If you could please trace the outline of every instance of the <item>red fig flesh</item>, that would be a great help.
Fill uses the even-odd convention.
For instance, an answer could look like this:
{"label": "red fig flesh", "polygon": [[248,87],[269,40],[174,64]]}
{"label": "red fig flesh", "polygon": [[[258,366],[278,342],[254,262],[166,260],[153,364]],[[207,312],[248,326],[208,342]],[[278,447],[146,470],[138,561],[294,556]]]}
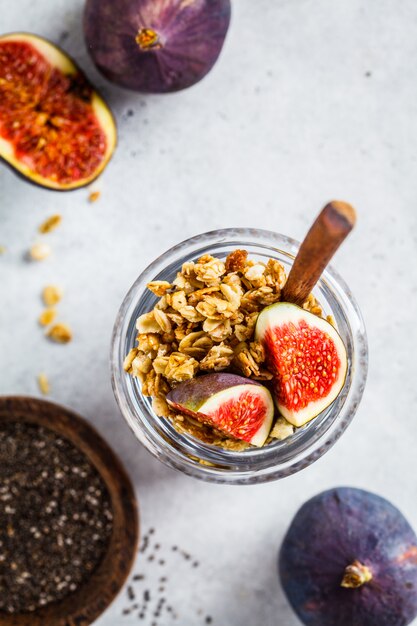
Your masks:
{"label": "red fig flesh", "polygon": [[180,384],[167,395],[167,401],[175,409],[212,426],[230,436],[247,442],[255,446],[261,447],[265,442],[270,432],[274,413],[274,404],[269,391],[261,385],[248,379],[231,374],[221,373],[204,375]]}
{"label": "red fig flesh", "polygon": [[51,189],[68,190],[84,186],[96,178],[109,161],[116,143],[116,130],[113,118],[107,106],[98,94],[93,90],[80,70],[64,52],[42,37],[24,33],[16,33],[0,36],[0,156],[20,174],[32,182]]}
{"label": "red fig flesh", "polygon": [[87,0],[84,19],[84,30],[88,49],[99,70],[110,80],[124,87],[142,92],[155,93],[171,92],[186,88],[198,82],[210,71],[219,56],[228,30],[230,19],[230,0],[117,0]]}
{"label": "red fig flesh", "polygon": [[341,337],[329,322],[295,305],[282,302],[267,307],[259,315],[256,328],[256,339],[262,342],[265,348],[268,367],[274,375],[275,398],[280,413],[293,425],[299,427],[314,418],[334,401],[343,387],[347,371],[347,353]]}

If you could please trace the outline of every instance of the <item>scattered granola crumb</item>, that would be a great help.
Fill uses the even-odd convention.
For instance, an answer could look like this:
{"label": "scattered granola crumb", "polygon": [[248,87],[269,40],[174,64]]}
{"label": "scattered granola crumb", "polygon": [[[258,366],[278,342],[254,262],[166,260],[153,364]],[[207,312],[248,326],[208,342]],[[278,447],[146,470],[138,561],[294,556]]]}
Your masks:
{"label": "scattered granola crumb", "polygon": [[96,202],[100,197],[101,196],[101,192],[97,190],[95,191],[91,191],[88,198],[89,202],[92,203]]}
{"label": "scattered granola crumb", "polygon": [[42,326],[47,326],[49,325],[55,320],[56,316],[56,309],[50,307],[48,308],[47,308],[40,314],[39,319],[39,324]]}
{"label": "scattered granola crumb", "polygon": [[67,324],[63,323],[57,323],[48,330],[46,334],[52,340],[58,343],[64,344],[70,342],[72,338],[72,332],[70,328]]}
{"label": "scattered granola crumb", "polygon": [[40,373],[38,376],[38,385],[40,390],[43,395],[48,395],[50,392],[50,384],[48,379],[45,373]]}
{"label": "scattered granola crumb", "polygon": [[39,232],[43,234],[46,234],[54,230],[61,224],[62,220],[62,216],[58,214],[54,214],[45,220],[39,227]]}
{"label": "scattered granola crumb", "polygon": [[42,297],[44,302],[47,307],[51,307],[57,304],[61,300],[63,295],[63,291],[60,287],[53,285],[48,285],[43,289],[42,293]]}
{"label": "scattered granola crumb", "polygon": [[51,249],[49,245],[42,243],[38,243],[32,245],[29,251],[29,256],[32,260],[39,261],[43,260],[48,257],[51,253]]}

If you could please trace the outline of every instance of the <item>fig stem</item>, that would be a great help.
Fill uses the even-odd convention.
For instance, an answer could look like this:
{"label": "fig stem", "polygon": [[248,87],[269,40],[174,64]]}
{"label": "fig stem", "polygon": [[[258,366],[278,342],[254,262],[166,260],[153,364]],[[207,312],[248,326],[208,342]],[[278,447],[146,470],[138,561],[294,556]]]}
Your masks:
{"label": "fig stem", "polygon": [[286,283],[284,287],[282,300],[296,304],[300,306],[304,303],[331,259],[339,247],[354,227],[356,220],[356,213],[352,206],[342,201],[332,201],[324,207],[314,222],[301,245],[290,272]]}
{"label": "fig stem", "polygon": [[140,49],[144,51],[148,51],[154,49],[158,49],[162,47],[162,45],[160,42],[160,38],[158,33],[152,29],[148,28],[141,28],[138,32],[135,39],[136,43],[139,45]]}
{"label": "fig stem", "polygon": [[372,573],[368,567],[364,565],[359,561],[355,560],[352,564],[347,566],[345,569],[344,576],[341,583],[342,587],[351,589],[355,589],[360,587],[372,580]]}

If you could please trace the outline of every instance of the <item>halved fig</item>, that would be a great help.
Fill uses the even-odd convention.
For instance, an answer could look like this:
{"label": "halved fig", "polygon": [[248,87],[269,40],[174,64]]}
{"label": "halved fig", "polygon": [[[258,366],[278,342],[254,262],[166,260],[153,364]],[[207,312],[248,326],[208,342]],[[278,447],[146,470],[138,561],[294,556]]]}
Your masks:
{"label": "halved fig", "polygon": [[47,188],[58,190],[71,190],[89,184],[100,174],[110,159],[116,144],[116,127],[112,114],[103,100],[91,86],[82,72],[64,52],[47,40],[32,34],[16,33],[0,36],[0,157],[28,180]]}
{"label": "halved fig", "polygon": [[347,371],[347,353],[341,337],[329,322],[293,304],[282,302],[266,307],[258,317],[255,334],[257,340],[264,345],[268,367],[274,375],[274,387],[276,403],[281,414],[292,424],[298,427],[303,425],[315,417],[325,409],[336,399],[343,387]]}
{"label": "halved fig", "polygon": [[203,422],[234,438],[245,441],[257,447],[263,446],[270,432],[274,413],[274,405],[270,392],[260,384],[245,378],[236,375],[225,373],[216,373],[201,376],[180,384],[167,395],[167,400],[170,405],[177,410]]}

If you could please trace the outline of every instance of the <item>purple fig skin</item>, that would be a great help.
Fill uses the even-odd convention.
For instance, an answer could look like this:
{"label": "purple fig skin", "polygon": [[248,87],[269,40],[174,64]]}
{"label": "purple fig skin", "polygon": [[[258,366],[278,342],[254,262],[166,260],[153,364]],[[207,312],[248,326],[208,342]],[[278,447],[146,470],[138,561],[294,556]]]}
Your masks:
{"label": "purple fig skin", "polygon": [[[123,87],[146,93],[164,93],[177,91],[191,86],[201,80],[214,65],[221,51],[229,27],[231,12],[230,0],[116,0],[87,0],[84,15],[84,31],[88,49],[99,70],[110,80]],[[135,40],[142,29],[150,29],[158,35],[157,43],[144,49]]]}
{"label": "purple fig skin", "polygon": [[181,410],[187,410],[192,413],[198,413],[198,411],[205,401],[215,394],[235,386],[252,384],[260,386],[257,382],[237,375],[226,373],[215,373],[201,376],[182,383],[167,394],[167,402]]}
{"label": "purple fig skin", "polygon": [[[320,494],[305,503],[295,516],[282,545],[279,557],[279,572],[284,591],[292,607],[305,626],[408,626],[417,615],[417,536],[400,511],[385,499],[371,493],[356,488],[336,488]],[[341,586],[345,568],[356,560],[367,567],[372,575],[372,579],[357,588],[345,588]]]}

